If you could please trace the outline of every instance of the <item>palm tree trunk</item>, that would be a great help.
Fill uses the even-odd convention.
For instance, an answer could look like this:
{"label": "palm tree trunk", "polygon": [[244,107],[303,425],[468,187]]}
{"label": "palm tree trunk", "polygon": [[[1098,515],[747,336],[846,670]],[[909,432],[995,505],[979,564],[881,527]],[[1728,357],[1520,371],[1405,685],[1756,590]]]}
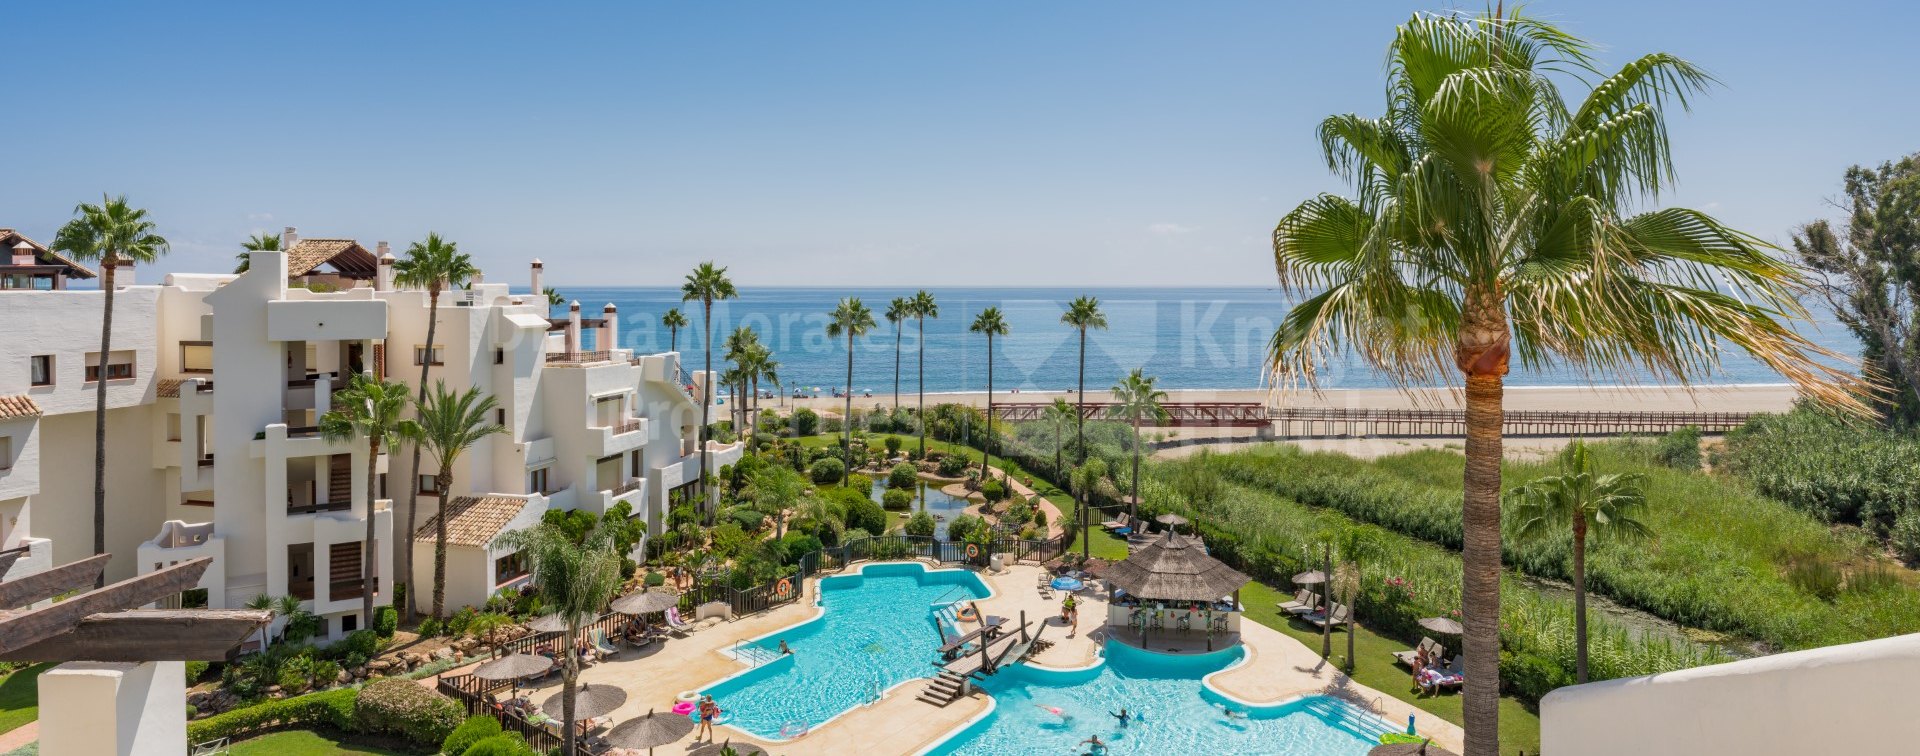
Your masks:
{"label": "palm tree trunk", "polygon": [[699,446],[700,459],[699,490],[701,498],[698,507],[705,513],[707,525],[712,526],[714,513],[708,503],[707,478],[709,460],[706,440],[710,418],[709,414],[712,396],[711,345],[712,334],[711,311],[711,300],[703,300],[705,337],[702,344],[705,353],[702,386],[701,424],[696,434],[696,441]]}
{"label": "palm tree trunk", "polygon": [[562,643],[564,659],[563,720],[560,724],[563,734],[563,754],[570,756],[576,753],[577,728],[575,719],[576,707],[576,686],[579,673],[579,663],[574,646],[575,638],[579,632],[577,620],[571,618],[567,624],[568,632]]}
{"label": "palm tree trunk", "polygon": [[924,417],[924,315],[917,317],[917,347],[918,353],[917,366],[918,395],[916,424],[919,431],[919,456],[923,461],[926,457],[926,429]]}
{"label": "palm tree trunk", "polygon": [[898,409],[900,402],[901,353],[901,338],[903,333],[903,329],[899,327],[899,323],[896,323],[896,365],[893,396],[894,394],[894,402],[893,409]]}
{"label": "palm tree trunk", "polygon": [[[851,401],[852,397],[851,386],[853,371],[853,352],[854,348],[853,329],[849,328],[848,333],[847,362],[845,402],[845,413],[843,417],[843,428],[845,441],[843,449],[843,466],[845,475],[851,475],[853,468],[851,464],[851,444],[852,436]],[[843,477],[843,482],[847,479]]]}
{"label": "palm tree trunk", "polygon": [[1331,542],[1323,545],[1323,553],[1322,574],[1325,579],[1321,585],[1324,593],[1323,605],[1324,621],[1322,625],[1322,659],[1329,657],[1331,652],[1330,637],[1334,609],[1333,594],[1333,571],[1331,561]]}
{"label": "palm tree trunk", "polygon": [[362,551],[362,566],[363,576],[362,627],[370,628],[374,626],[374,598],[377,588],[377,578],[374,567],[377,557],[376,549],[375,504],[377,493],[377,458],[380,451],[380,439],[370,437],[366,470],[366,497],[365,507],[366,533]]}
{"label": "palm tree trunk", "polygon": [[1573,554],[1573,569],[1575,608],[1576,657],[1576,684],[1585,684],[1589,677],[1585,571],[1585,547],[1587,526],[1583,515],[1574,523]]}
{"label": "palm tree trunk", "polygon": [[[670,326],[670,352],[677,352],[677,327]],[[677,375],[674,380],[678,380]]]}
{"label": "palm tree trunk", "polygon": [[[409,477],[407,484],[407,522],[405,531],[401,539],[405,545],[401,551],[403,563],[400,576],[410,585],[413,574],[413,562],[412,535],[417,525],[418,482],[422,451],[421,444],[417,441],[412,444],[412,460],[408,469]],[[416,410],[426,402],[428,382],[433,355],[432,351],[437,328],[438,284],[429,287],[430,315],[425,348],[425,353],[422,357],[419,383],[416,395]],[[411,624],[416,614],[417,590],[409,590],[404,611],[406,623]],[[440,493],[443,512],[450,495],[449,491],[443,488]],[[441,586],[435,585],[437,595]],[[438,607],[434,612],[438,617]]]}
{"label": "palm tree trunk", "polygon": [[[96,379],[95,443],[93,529],[94,555],[106,554],[105,477],[107,391],[117,256],[110,252],[102,258],[103,314],[101,344]],[[105,575],[103,570],[96,579],[95,588],[103,588]]]}
{"label": "palm tree trunk", "polygon": [[[447,534],[445,517],[436,517],[434,567],[432,603],[432,616],[437,620],[445,620],[444,597],[446,576]],[[442,497],[442,511],[445,512],[445,504],[450,501],[453,476],[451,472],[452,460],[444,460],[441,471],[436,475],[436,483]]]}
{"label": "palm tree trunk", "polygon": [[983,481],[990,479],[990,466],[991,448],[994,437],[993,432],[993,365],[992,334],[988,332],[987,339],[988,372],[987,377],[987,410],[986,417],[987,431],[986,436],[982,443],[983,456],[981,473]]}
{"label": "palm tree trunk", "polygon": [[1501,542],[1499,499],[1501,484],[1502,437],[1502,378],[1499,373],[1484,372],[1467,377],[1463,531],[1463,643],[1467,682],[1463,700],[1467,756],[1492,756],[1498,753],[1498,653],[1499,649]]}
{"label": "palm tree trunk", "polygon": [[1141,419],[1136,415],[1133,419],[1134,452],[1132,466],[1131,504],[1129,510],[1129,522],[1138,516],[1139,492],[1139,483],[1138,476],[1141,457],[1139,423]]}
{"label": "palm tree trunk", "polygon": [[[1084,404],[1086,328],[1081,326],[1079,337],[1078,385],[1076,392],[1076,426],[1077,462],[1084,467],[1087,459],[1087,452],[1084,442]],[[1084,485],[1080,486],[1079,517],[1082,532],[1080,536],[1083,547],[1083,557],[1090,557],[1090,530],[1088,521],[1090,517],[1090,499]]]}

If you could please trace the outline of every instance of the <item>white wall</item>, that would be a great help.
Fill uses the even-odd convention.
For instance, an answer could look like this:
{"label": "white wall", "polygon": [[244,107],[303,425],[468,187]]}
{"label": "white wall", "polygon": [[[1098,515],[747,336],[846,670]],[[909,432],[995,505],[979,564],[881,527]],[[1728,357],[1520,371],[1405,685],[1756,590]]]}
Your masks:
{"label": "white wall", "polygon": [[[93,526],[95,431],[93,412],[42,416],[40,423],[40,492],[31,498],[33,536],[52,539],[54,564],[64,564],[93,555]],[[106,547],[113,555],[105,573],[109,582],[130,577],[138,571],[134,558],[138,544],[152,537],[165,519],[165,475],[151,466],[148,444],[153,413],[150,405],[109,410],[107,428]]]}
{"label": "white wall", "polygon": [[1920,752],[1910,725],[1915,718],[1914,689],[1920,678],[1920,633],[1771,656],[1648,676],[1606,681],[1558,689],[1547,695],[1541,704],[1542,750],[1552,756],[1655,756],[1689,754],[1884,754]]}
{"label": "white wall", "polygon": [[38,679],[40,730],[39,753],[48,756],[178,756],[186,753],[184,662],[174,661],[139,663],[66,662],[42,674]]}

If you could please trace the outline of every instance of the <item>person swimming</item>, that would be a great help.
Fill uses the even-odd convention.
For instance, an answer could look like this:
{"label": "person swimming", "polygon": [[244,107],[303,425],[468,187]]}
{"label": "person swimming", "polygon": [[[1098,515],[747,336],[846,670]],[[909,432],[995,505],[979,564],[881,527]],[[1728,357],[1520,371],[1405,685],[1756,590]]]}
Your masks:
{"label": "person swimming", "polygon": [[1088,739],[1081,741],[1080,745],[1088,745],[1086,756],[1104,756],[1108,753],[1106,744],[1100,740],[1097,735],[1091,735]]}
{"label": "person swimming", "polygon": [[1216,704],[1217,707],[1221,709],[1224,717],[1229,720],[1242,719],[1247,718],[1247,713],[1222,704]]}
{"label": "person swimming", "polygon": [[1110,712],[1110,715],[1114,717],[1118,720],[1120,726],[1124,727],[1128,726],[1132,717],[1126,708],[1122,707],[1118,713]]}
{"label": "person swimming", "polygon": [[1059,707],[1045,705],[1036,703],[1035,706],[1054,715],[1063,719],[1069,719],[1072,717],[1061,708]]}
{"label": "person swimming", "polygon": [[781,655],[790,655],[793,653],[784,639],[780,639],[778,646],[778,650]]}

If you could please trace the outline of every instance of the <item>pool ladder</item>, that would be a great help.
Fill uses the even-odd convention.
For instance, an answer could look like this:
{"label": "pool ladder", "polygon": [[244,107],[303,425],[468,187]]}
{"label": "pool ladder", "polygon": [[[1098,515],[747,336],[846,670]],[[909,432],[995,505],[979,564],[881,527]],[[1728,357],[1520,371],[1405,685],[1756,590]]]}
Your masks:
{"label": "pool ladder", "polygon": [[735,642],[732,651],[732,655],[735,660],[748,664],[750,668],[759,666],[778,659],[780,655],[776,652],[756,646],[747,646],[747,640],[743,639]]}

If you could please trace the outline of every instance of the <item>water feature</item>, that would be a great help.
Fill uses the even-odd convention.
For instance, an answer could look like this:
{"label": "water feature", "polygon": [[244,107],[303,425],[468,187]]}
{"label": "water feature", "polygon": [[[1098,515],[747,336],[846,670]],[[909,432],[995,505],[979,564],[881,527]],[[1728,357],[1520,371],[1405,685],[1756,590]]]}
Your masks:
{"label": "water feature", "polygon": [[[946,538],[947,523],[964,512],[971,502],[965,498],[952,496],[941,490],[941,486],[924,480],[918,480],[914,500],[909,512],[926,511],[935,517],[936,525],[935,536],[941,538]],[[884,479],[875,481],[870,497],[875,501],[884,503],[883,496],[887,489]]]}

